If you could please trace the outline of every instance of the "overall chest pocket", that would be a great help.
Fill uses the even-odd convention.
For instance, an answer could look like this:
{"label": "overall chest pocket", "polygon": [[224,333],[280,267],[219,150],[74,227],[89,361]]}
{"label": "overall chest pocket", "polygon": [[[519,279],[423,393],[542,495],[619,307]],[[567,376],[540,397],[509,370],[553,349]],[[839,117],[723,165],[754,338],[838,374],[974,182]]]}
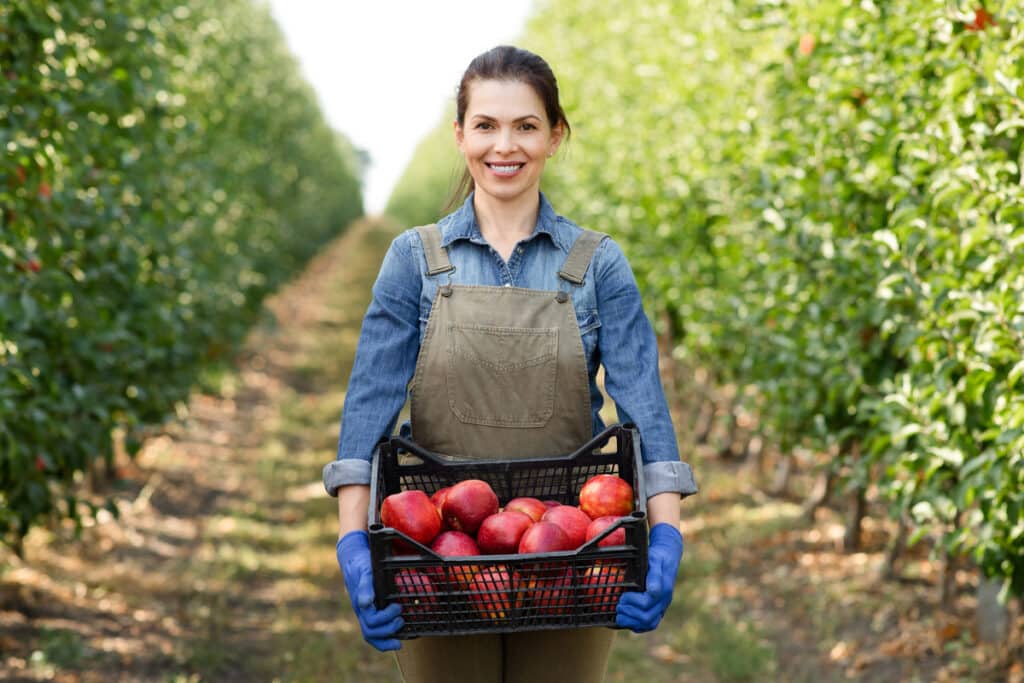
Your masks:
{"label": "overall chest pocket", "polygon": [[516,328],[450,323],[448,333],[447,396],[450,410],[463,423],[502,427],[534,428],[544,426],[551,418],[554,403],[558,344],[558,328]]}

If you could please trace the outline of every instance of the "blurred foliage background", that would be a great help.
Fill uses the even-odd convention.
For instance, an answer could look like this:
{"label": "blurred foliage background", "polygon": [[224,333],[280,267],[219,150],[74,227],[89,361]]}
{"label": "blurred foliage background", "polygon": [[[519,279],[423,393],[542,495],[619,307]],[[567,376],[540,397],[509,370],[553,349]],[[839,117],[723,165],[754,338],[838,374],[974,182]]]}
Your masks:
{"label": "blurred foliage background", "polygon": [[124,434],[129,452],[137,447],[141,428],[162,422],[186,398],[202,370],[228,356],[260,314],[262,301],[362,212],[358,154],[347,140],[328,126],[266,6],[247,0],[69,0],[61,2],[11,0],[0,6],[0,391],[0,538],[17,549],[29,526],[47,517],[78,519],[91,511],[77,496],[77,483],[95,460],[111,460],[115,433]]}

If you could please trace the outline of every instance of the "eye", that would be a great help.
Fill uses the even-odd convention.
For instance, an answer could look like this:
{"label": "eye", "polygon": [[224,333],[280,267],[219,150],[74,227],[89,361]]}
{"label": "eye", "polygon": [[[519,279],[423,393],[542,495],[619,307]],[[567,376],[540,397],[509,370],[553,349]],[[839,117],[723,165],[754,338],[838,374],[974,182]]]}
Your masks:
{"label": "eye", "polygon": [[536,130],[536,125],[532,123],[526,122],[521,125],[522,130],[528,130],[526,131]]}
{"label": "eye", "polygon": [[489,129],[493,126],[488,122],[483,121],[479,122],[475,125],[476,130],[477,129]]}

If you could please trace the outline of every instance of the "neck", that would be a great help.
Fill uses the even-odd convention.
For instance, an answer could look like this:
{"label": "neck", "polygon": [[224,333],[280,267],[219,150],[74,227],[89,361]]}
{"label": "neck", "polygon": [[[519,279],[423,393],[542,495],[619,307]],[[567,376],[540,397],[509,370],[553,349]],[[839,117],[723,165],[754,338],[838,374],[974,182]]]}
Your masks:
{"label": "neck", "polygon": [[532,234],[539,214],[540,197],[539,192],[525,193],[513,200],[499,200],[487,195],[475,193],[473,204],[477,222],[485,239],[495,238],[500,241],[515,240],[527,237]]}

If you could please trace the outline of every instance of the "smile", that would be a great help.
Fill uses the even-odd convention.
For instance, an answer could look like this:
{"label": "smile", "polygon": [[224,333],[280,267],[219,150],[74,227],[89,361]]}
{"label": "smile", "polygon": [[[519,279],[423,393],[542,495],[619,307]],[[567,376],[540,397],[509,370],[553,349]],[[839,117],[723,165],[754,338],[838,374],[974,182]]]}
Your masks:
{"label": "smile", "polygon": [[486,163],[486,166],[498,175],[505,175],[510,176],[515,174],[526,164],[522,163],[498,164]]}

